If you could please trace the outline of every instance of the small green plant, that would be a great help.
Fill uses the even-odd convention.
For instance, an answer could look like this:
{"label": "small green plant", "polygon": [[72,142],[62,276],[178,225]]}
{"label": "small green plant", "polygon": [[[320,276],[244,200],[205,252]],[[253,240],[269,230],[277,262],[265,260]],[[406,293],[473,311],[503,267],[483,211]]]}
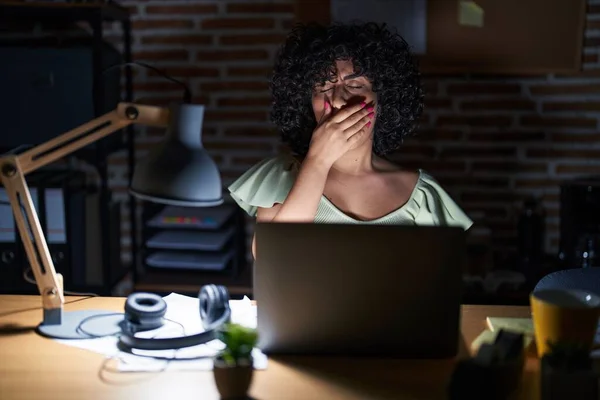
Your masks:
{"label": "small green plant", "polygon": [[576,342],[547,342],[550,348],[550,352],[546,356],[548,363],[554,368],[569,372],[592,368],[592,360],[590,356],[590,348],[584,344]]}
{"label": "small green plant", "polygon": [[224,343],[225,347],[218,355],[218,359],[230,366],[238,365],[240,362],[245,363],[251,363],[251,353],[256,344],[258,339],[258,335],[255,329],[246,327],[239,324],[229,323],[224,326],[219,333],[218,338]]}

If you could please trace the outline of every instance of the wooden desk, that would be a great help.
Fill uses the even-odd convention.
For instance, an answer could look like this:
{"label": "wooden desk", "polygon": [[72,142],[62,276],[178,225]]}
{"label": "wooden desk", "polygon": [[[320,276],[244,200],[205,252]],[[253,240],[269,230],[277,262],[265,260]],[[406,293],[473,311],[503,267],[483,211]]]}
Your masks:
{"label": "wooden desk", "polygon": [[[41,319],[40,297],[36,296],[0,296],[0,400],[30,399],[60,400],[103,399],[145,399],[209,400],[219,398],[211,371],[155,373],[119,373],[102,370],[104,357],[98,354],[64,345],[37,335],[33,330]],[[284,357],[270,360],[267,371],[256,371],[250,394],[257,400],[278,399],[326,400],[383,399],[445,399],[445,386],[453,367],[451,361],[425,361],[332,359],[313,357]],[[507,306],[463,306],[462,330],[465,343],[470,344],[485,327],[485,316],[529,317],[529,307]],[[123,311],[124,298],[83,298],[67,297],[66,310],[98,308]],[[523,387],[518,398],[537,399],[537,359],[528,359]]]}

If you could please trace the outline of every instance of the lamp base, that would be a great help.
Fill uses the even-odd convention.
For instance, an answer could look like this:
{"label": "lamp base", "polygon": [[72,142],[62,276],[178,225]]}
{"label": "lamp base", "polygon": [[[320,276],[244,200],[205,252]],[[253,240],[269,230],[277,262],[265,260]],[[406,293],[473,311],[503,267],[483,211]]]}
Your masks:
{"label": "lamp base", "polygon": [[123,314],[105,310],[78,310],[76,311],[63,311],[62,318],[60,324],[46,324],[42,323],[37,327],[37,331],[40,335],[56,339],[89,339],[102,336],[114,335],[120,333],[121,329],[119,324],[124,319]]}

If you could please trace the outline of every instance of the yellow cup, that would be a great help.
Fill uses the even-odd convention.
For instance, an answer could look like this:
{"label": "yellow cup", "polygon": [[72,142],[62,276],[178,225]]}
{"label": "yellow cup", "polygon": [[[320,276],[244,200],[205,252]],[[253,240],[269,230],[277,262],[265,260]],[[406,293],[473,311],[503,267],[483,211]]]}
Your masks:
{"label": "yellow cup", "polygon": [[580,344],[589,347],[591,352],[600,314],[600,296],[584,290],[556,289],[548,289],[535,292],[530,295],[530,301],[532,313],[537,351],[540,358],[550,350],[549,342],[554,343],[558,341]]}

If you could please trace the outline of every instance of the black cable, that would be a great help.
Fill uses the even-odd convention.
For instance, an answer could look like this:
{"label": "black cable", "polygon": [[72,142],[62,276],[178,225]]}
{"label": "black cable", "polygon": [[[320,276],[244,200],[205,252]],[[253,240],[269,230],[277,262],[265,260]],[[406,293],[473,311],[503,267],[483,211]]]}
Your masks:
{"label": "black cable", "polygon": [[184,83],[170,76],[163,71],[157,68],[142,62],[125,62],[110,66],[104,69],[101,73],[101,75],[113,69],[124,66],[140,66],[151,70],[157,73],[164,78],[179,85],[183,87],[184,91],[184,95],[183,102],[186,104],[190,104],[192,101],[192,94],[188,86]]}

